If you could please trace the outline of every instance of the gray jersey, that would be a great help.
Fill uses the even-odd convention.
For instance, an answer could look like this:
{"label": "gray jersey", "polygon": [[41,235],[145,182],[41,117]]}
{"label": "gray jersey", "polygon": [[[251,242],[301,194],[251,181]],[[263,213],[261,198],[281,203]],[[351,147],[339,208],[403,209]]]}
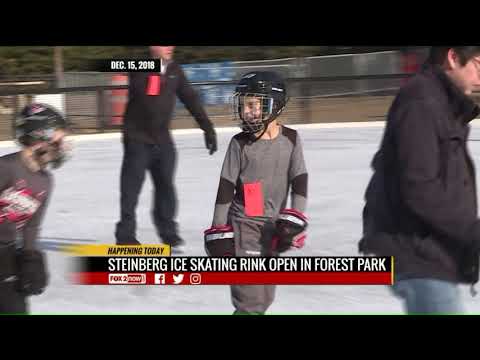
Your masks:
{"label": "gray jersey", "polygon": [[52,182],[50,174],[46,171],[33,172],[26,167],[21,159],[21,153],[19,152],[0,157],[0,244],[7,244],[15,242],[18,234],[24,243],[18,245],[31,249],[35,248],[35,241],[38,235],[40,227],[52,186]]}
{"label": "gray jersey", "polygon": [[306,207],[307,189],[307,181],[308,177],[300,138],[295,130],[281,126],[279,135],[274,139],[260,139],[254,142],[250,141],[247,134],[241,133],[233,137],[228,147],[222,169],[215,207],[213,226],[227,224],[229,217],[233,217],[264,221],[276,218],[280,210],[287,207],[288,194],[291,189],[291,207],[304,213]]}

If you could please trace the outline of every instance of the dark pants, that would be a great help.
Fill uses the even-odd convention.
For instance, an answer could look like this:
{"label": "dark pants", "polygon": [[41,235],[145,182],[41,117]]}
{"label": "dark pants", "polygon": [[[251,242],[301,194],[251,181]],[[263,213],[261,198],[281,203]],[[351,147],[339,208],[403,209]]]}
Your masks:
{"label": "dark pants", "polygon": [[16,281],[16,256],[15,243],[12,242],[8,244],[0,243],[0,314],[17,313],[27,313],[28,311],[26,297],[15,289]]}
{"label": "dark pants", "polygon": [[4,281],[0,283],[0,314],[23,314],[28,313],[28,308],[25,296],[19,293],[15,288],[15,281]]}
{"label": "dark pants", "polygon": [[135,243],[136,237],[136,209],[140,192],[144,183],[146,170],[150,171],[154,188],[154,201],[152,215],[154,224],[160,237],[166,243],[177,234],[177,225],[174,219],[176,215],[177,201],[174,183],[174,174],[176,166],[176,150],[173,143],[169,142],[159,145],[147,144],[133,141],[129,139],[124,139],[124,154],[121,172],[120,186],[121,196],[121,218],[116,227],[116,236],[117,244]]}

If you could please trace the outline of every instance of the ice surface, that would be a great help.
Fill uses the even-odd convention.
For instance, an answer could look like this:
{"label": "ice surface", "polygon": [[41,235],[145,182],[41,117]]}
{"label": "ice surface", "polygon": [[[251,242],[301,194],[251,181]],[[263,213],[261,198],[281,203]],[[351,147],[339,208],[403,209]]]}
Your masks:
{"label": "ice surface", "polygon": [[[119,215],[119,175],[123,148],[119,139],[75,140],[74,158],[54,174],[56,185],[44,223],[41,241],[48,250],[48,261],[52,278],[50,286],[43,295],[30,298],[32,312],[46,314],[147,314],[230,314],[233,310],[228,286],[167,286],[163,287],[101,286],[72,285],[67,280],[68,256],[53,250],[55,244],[74,239],[75,243],[85,242],[114,243],[114,227]],[[370,161],[377,148],[383,132],[383,126],[348,128],[298,129],[304,144],[305,159],[309,173],[309,196],[307,216],[311,219],[306,247],[290,255],[323,256],[329,255],[344,256],[358,255],[357,244],[361,231],[361,215],[364,191],[371,174]],[[179,219],[181,235],[187,240],[187,255],[204,256],[202,232],[211,222],[221,166],[226,148],[233,133],[218,133],[220,150],[212,156],[208,155],[201,134],[175,134],[178,153],[178,162],[176,178],[179,201]],[[270,314],[391,314],[402,313],[401,302],[384,286],[278,286],[274,303],[269,310]],[[152,187],[149,176],[143,188],[137,211],[139,240],[145,243],[158,243],[150,215]],[[469,145],[475,161],[480,163],[480,126],[474,125]],[[461,291],[469,313],[480,313],[480,300],[471,297],[466,285]],[[1,146],[0,155],[10,152],[16,148]]]}

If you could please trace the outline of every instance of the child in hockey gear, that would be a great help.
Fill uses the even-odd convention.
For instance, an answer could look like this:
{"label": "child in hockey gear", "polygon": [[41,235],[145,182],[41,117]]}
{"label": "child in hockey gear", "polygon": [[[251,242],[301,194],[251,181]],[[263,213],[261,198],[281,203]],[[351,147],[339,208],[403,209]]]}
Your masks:
{"label": "child in hockey gear", "polygon": [[[216,200],[212,227],[204,232],[205,249],[209,256],[275,256],[292,248],[303,246],[307,221],[304,215],[307,195],[307,174],[300,137],[295,130],[278,124],[277,119],[286,105],[286,87],[281,77],[273,72],[252,72],[243,76],[238,85],[234,97],[234,109],[235,117],[239,122],[242,132],[233,137],[225,156]],[[263,314],[274,301],[275,285],[231,285],[231,292],[235,313]],[[291,190],[291,208],[286,207],[290,188]]]}
{"label": "child in hockey gear", "polygon": [[42,294],[48,283],[48,275],[44,253],[38,249],[36,241],[51,191],[52,185],[51,173],[46,169],[50,165],[55,168],[61,165],[68,156],[64,142],[67,125],[64,117],[52,107],[42,104],[33,104],[24,108],[15,123],[15,133],[17,141],[22,147],[21,151],[0,157],[0,313],[28,313],[27,296]]}

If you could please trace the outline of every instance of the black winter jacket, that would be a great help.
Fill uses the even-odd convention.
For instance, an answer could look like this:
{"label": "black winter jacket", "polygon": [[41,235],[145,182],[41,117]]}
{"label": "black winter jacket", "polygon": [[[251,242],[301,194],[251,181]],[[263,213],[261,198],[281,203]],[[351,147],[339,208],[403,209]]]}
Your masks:
{"label": "black winter jacket", "polygon": [[[173,62],[168,65],[164,74],[154,73],[130,73],[128,102],[124,117],[123,133],[126,138],[146,143],[157,144],[171,141],[169,130],[177,96],[195,118],[201,129],[208,133],[213,133],[213,126],[203,108],[198,96],[188,82],[182,69],[177,63]],[[155,81],[159,91],[157,95],[149,95],[149,89]]]}
{"label": "black winter jacket", "polygon": [[478,282],[480,238],[480,221],[477,216],[477,196],[474,165],[466,147],[470,128],[469,122],[480,114],[479,106],[457,88],[440,67],[428,65],[401,89],[390,109],[382,143],[372,162],[374,172],[365,195],[366,203],[363,213],[363,236],[359,247],[361,252],[395,256],[395,272],[407,278],[433,278],[461,283],[474,283]]}

